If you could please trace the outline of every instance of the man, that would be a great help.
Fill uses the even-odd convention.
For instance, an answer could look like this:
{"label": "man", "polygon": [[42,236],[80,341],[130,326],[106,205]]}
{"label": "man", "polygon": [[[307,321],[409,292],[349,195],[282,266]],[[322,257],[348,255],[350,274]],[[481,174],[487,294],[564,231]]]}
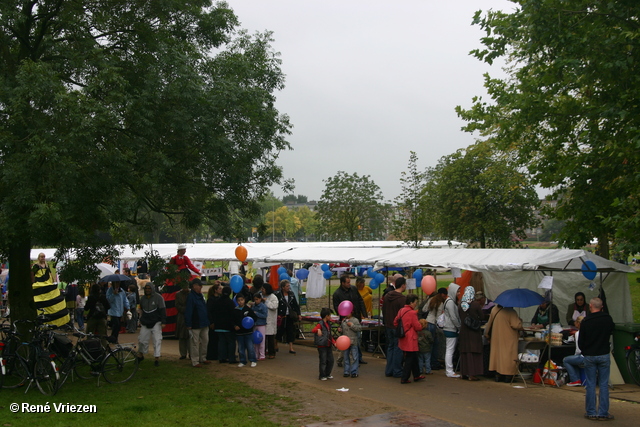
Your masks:
{"label": "man", "polygon": [[[363,299],[356,287],[351,286],[350,281],[350,277],[346,274],[340,277],[340,287],[333,293],[333,303],[335,312],[338,313],[338,306],[344,301],[350,301],[353,305],[352,315],[360,321],[367,316],[367,311]],[[360,364],[368,364],[362,358],[362,354],[360,346],[358,344],[358,355]],[[337,364],[341,368],[343,359],[342,354],[338,360]]]}
{"label": "man", "polygon": [[201,272],[192,263],[189,258],[185,255],[187,246],[181,243],[177,248],[177,254],[169,260],[169,264],[177,266],[177,277],[171,280],[166,280],[165,285],[162,291],[162,295],[165,303],[167,314],[167,322],[162,332],[167,336],[174,336],[176,332],[177,323],[177,312],[175,299],[177,294],[182,288],[183,283],[193,279],[199,279]]}
{"label": "man", "polygon": [[139,350],[139,359],[143,360],[148,350],[150,340],[152,337],[154,347],[155,367],[159,366],[159,359],[161,354],[162,328],[166,320],[166,311],[164,301],[162,297],[154,291],[151,284],[146,284],[144,288],[144,295],[140,300],[140,304],[142,315],[140,319],[141,327],[138,344]]}
{"label": "man", "polygon": [[112,282],[112,285],[107,289],[106,296],[110,306],[108,313],[111,319],[112,332],[110,338],[110,342],[114,343],[118,343],[118,337],[124,317],[130,308],[129,302],[126,296],[126,292],[120,288],[120,282]]}
{"label": "man", "polygon": [[[586,409],[585,418],[592,420],[613,420],[614,416],[609,413],[609,390],[608,386],[610,370],[610,337],[614,330],[614,323],[611,316],[602,311],[603,303],[600,298],[592,298],[589,305],[590,311],[581,324],[578,345],[583,354],[586,374],[586,392],[585,405]],[[596,409],[596,394],[595,390],[597,377],[600,389],[599,396],[599,404]]]}
{"label": "man", "polygon": [[383,319],[386,331],[386,340],[387,344],[386,361],[385,375],[389,377],[402,378],[402,368],[403,352],[398,346],[398,339],[394,325],[394,320],[401,308],[404,307],[406,298],[402,293],[406,290],[406,281],[403,276],[395,280],[395,290],[391,290],[384,298],[383,309]]}
{"label": "man", "polygon": [[189,258],[185,255],[187,246],[181,243],[178,247],[177,254],[171,258],[169,264],[173,264],[177,266],[178,272],[182,272],[185,270],[189,271],[190,270],[198,275],[202,274],[192,263]]}
{"label": "man", "polygon": [[403,277],[401,274],[397,273],[395,274],[389,278],[389,285],[384,289],[383,294],[383,299],[390,292],[394,290],[397,290],[396,284],[396,280]]}
{"label": "man", "polygon": [[190,334],[190,354],[193,367],[201,368],[203,364],[210,364],[211,362],[206,359],[206,354],[208,343],[208,331],[209,323],[205,299],[202,293],[202,283],[198,278],[191,281],[191,291],[188,296],[185,311],[185,322]]}

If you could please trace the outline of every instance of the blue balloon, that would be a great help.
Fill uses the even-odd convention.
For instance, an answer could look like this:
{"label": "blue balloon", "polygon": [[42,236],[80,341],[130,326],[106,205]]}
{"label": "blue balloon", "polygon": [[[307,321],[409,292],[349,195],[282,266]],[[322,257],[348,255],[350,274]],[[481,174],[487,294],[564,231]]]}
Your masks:
{"label": "blue balloon", "polygon": [[325,272],[329,270],[329,268],[330,268],[328,264],[322,264],[321,267],[322,271],[326,271]]}
{"label": "blue balloon", "polygon": [[257,345],[261,343],[262,343],[263,339],[264,338],[262,333],[260,331],[256,330],[257,331],[254,331],[252,335],[252,339],[253,343]]}
{"label": "blue balloon", "polygon": [[286,268],[281,266],[277,270],[278,275],[280,275],[284,273],[288,273],[287,272]]}
{"label": "blue balloon", "polygon": [[583,264],[581,268],[583,276],[589,280],[593,280],[596,277],[597,273],[597,267],[593,261],[589,260],[588,260],[583,263]]}
{"label": "blue balloon", "polygon": [[303,268],[296,271],[296,277],[300,280],[306,280],[309,274],[309,271],[306,269]]}
{"label": "blue balloon", "polygon": [[376,274],[373,268],[371,267],[367,269],[366,272],[369,277],[373,278],[375,275]]}
{"label": "blue balloon", "polygon": [[373,290],[374,290],[378,288],[380,284],[377,281],[373,280],[371,282],[370,280],[369,287]]}
{"label": "blue balloon", "polygon": [[235,275],[231,277],[230,282],[230,286],[234,293],[238,293],[242,290],[244,283],[242,277],[238,275]]}
{"label": "blue balloon", "polygon": [[385,279],[384,275],[381,273],[377,273],[375,277],[376,281],[379,283],[383,283]]}
{"label": "blue balloon", "polygon": [[285,272],[286,273],[282,273],[279,275],[279,279],[282,280],[289,280],[291,279],[289,275]]}
{"label": "blue balloon", "polygon": [[249,329],[253,328],[254,324],[254,322],[253,318],[249,317],[244,317],[241,322],[243,328],[248,329]]}
{"label": "blue balloon", "polygon": [[417,280],[422,279],[423,275],[423,273],[421,269],[417,269],[413,274],[413,278],[415,278]]}
{"label": "blue balloon", "polygon": [[326,279],[330,279],[333,275],[333,274],[330,270],[326,270],[325,272],[324,270],[323,277]]}

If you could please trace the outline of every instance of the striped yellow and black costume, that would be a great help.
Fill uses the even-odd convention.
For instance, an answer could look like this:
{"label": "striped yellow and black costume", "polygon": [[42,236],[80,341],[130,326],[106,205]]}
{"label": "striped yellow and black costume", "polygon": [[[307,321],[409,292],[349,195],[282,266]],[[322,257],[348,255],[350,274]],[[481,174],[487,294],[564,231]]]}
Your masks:
{"label": "striped yellow and black costume", "polygon": [[32,286],[35,304],[38,310],[43,309],[50,321],[46,322],[53,325],[61,326],[69,322],[70,319],[64,296],[62,295],[54,282],[49,266],[43,267],[36,263],[32,268],[32,272],[34,276],[34,282]]}

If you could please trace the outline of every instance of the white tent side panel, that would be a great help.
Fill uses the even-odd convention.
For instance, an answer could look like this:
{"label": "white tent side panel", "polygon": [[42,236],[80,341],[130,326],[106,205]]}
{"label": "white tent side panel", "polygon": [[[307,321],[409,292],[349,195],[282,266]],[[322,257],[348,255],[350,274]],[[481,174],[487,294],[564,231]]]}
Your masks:
{"label": "white tent side panel", "polygon": [[[553,302],[558,307],[561,324],[566,327],[566,313],[569,304],[573,302],[575,293],[581,292],[585,294],[587,302],[592,298],[598,296],[600,281],[600,274],[594,280],[597,286],[593,291],[589,290],[590,280],[586,279],[580,272],[563,272],[555,271],[553,275]],[[610,314],[616,323],[629,323],[633,322],[632,304],[630,298],[630,292],[627,273],[614,273],[603,274],[603,285]],[[488,272],[484,271],[483,276],[486,295],[493,300],[504,290],[516,288],[526,288],[544,295],[544,290],[537,288],[544,275],[538,271],[518,271]],[[518,309],[521,319],[528,324],[535,313],[536,306]]]}

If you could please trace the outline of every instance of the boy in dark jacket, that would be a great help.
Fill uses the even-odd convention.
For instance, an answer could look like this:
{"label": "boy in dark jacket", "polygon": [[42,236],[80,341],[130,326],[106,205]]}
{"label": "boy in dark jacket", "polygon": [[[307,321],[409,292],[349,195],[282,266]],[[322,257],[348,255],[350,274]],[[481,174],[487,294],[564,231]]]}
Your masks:
{"label": "boy in dark jacket", "polygon": [[[256,317],[252,309],[245,304],[245,299],[244,294],[240,293],[236,295],[236,301],[238,305],[234,311],[233,320],[237,343],[240,362],[237,367],[244,367],[247,363],[247,358],[251,362],[250,367],[257,367],[257,361],[252,340],[253,326]],[[249,317],[253,321],[246,321]]]}
{"label": "boy in dark jacket", "polygon": [[332,351],[334,340],[331,333],[330,319],[331,321],[331,310],[328,308],[322,308],[320,313],[322,320],[313,328],[312,333],[317,335],[319,337],[316,343],[320,340],[322,343],[317,345],[319,357],[319,379],[325,381],[334,377],[331,374],[334,362],[334,357]]}

